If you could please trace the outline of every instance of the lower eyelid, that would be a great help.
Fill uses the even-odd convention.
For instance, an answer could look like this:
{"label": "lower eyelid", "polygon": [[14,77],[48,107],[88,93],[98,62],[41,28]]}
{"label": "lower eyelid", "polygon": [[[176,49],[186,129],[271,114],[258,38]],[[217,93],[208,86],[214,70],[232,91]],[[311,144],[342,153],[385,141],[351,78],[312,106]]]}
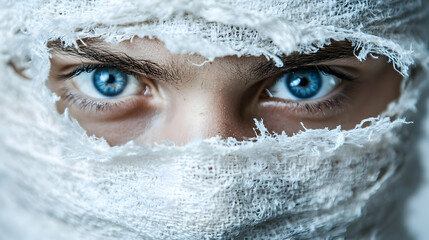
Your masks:
{"label": "lower eyelid", "polygon": [[321,99],[312,100],[306,101],[302,101],[288,100],[276,98],[269,98],[261,100],[261,106],[266,107],[273,108],[274,111],[277,111],[281,114],[290,115],[307,118],[318,117],[322,116],[325,117],[336,114],[340,113],[346,109],[352,102],[353,90],[353,84],[348,84],[345,86],[341,86],[335,90],[327,96]]}
{"label": "lower eyelid", "polygon": [[71,106],[78,106],[81,110],[88,111],[106,111],[107,109],[111,109],[116,107],[120,104],[122,103],[118,102],[110,102],[106,101],[94,100],[89,97],[84,96],[76,91],[74,90],[67,89],[63,89],[63,94],[61,95],[65,101],[69,102]]}
{"label": "lower eyelid", "polygon": [[68,102],[68,107],[73,108],[78,107],[79,111],[83,111],[87,113],[97,113],[96,115],[101,117],[105,117],[114,115],[118,116],[130,111],[138,105],[144,108],[145,104],[145,99],[133,96],[126,97],[119,99],[93,99],[90,97],[85,96],[77,90],[68,87],[64,87],[60,90],[60,94],[62,98],[61,100]]}

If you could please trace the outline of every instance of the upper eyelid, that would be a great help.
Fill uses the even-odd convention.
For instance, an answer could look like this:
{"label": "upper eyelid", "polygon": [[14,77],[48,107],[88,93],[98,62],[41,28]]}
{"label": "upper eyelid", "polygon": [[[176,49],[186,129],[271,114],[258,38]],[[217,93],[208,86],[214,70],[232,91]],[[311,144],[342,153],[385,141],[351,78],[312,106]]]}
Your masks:
{"label": "upper eyelid", "polygon": [[110,65],[104,64],[82,64],[84,65],[79,65],[77,66],[71,71],[69,73],[63,74],[58,75],[58,78],[62,78],[62,79],[66,78],[70,78],[75,77],[83,72],[91,72],[97,69],[98,68],[114,68],[126,74],[133,75],[139,74],[138,73],[129,69],[125,69],[118,67]]}
{"label": "upper eyelid", "polygon": [[355,81],[360,78],[359,77],[358,75],[354,75],[348,71],[344,70],[344,68],[335,66],[323,65],[316,65],[315,68],[320,71],[330,74],[331,74],[342,79],[343,80]]}
{"label": "upper eyelid", "polygon": [[[291,72],[299,70],[303,70],[307,69],[312,70],[316,69],[326,73],[331,74],[344,80],[355,81],[358,77],[351,74],[347,73],[347,71],[340,71],[341,67],[330,66],[324,65],[310,65],[306,66],[293,68],[287,70],[279,69],[279,73],[274,74],[274,76],[287,73],[287,72]],[[131,68],[125,68],[109,65],[111,64],[99,63],[93,64],[85,64],[79,65],[75,68],[69,73],[57,76],[61,79],[68,79],[74,77],[87,70],[94,70],[98,68],[113,68],[117,69],[126,74],[134,75],[137,79],[141,80],[141,78],[137,75],[142,74],[135,71]]]}
{"label": "upper eyelid", "polygon": [[[356,74],[352,74],[350,71],[344,70],[347,68],[352,68],[349,66],[343,66],[340,64],[334,62],[323,60],[318,61],[314,61],[310,63],[301,65],[297,64],[293,65],[287,65],[283,67],[276,67],[272,61],[266,62],[255,68],[251,71],[257,78],[262,79],[266,79],[271,78],[275,76],[289,72],[305,69],[313,69],[317,68],[323,71],[323,69],[327,70],[333,74],[337,74],[341,76],[338,77],[343,77],[347,80],[356,80],[360,77]],[[334,60],[351,59],[357,59],[349,57],[350,58],[339,58]],[[337,69],[339,71],[333,71]]]}
{"label": "upper eyelid", "polygon": [[[145,59],[136,59],[127,55],[125,52],[117,51],[113,49],[108,49],[108,46],[90,44],[87,46],[81,46],[77,49],[72,47],[63,48],[60,41],[53,41],[48,43],[48,46],[52,48],[54,53],[56,52],[63,55],[76,56],[86,59],[105,64],[112,65],[118,68],[127,69],[133,72],[141,74],[150,79],[178,83],[182,82],[181,69],[173,64],[169,64],[164,66]],[[332,41],[332,43],[320,49],[317,53],[306,54],[294,53],[286,56],[278,56],[288,69],[276,67],[274,61],[268,61],[264,63],[257,63],[252,65],[250,69],[246,69],[240,72],[247,73],[241,78],[252,80],[260,80],[289,69],[322,63],[326,61],[342,59],[354,57],[354,53],[355,47],[352,46],[350,42],[345,41],[339,42]]]}
{"label": "upper eyelid", "polygon": [[331,74],[343,80],[356,81],[359,79],[359,76],[353,74],[348,71],[344,70],[344,67],[325,65],[306,65],[306,66],[290,68],[286,69],[279,70],[278,72],[271,75],[268,79],[278,76],[288,73],[296,71],[309,70],[316,70],[329,74]]}
{"label": "upper eyelid", "polygon": [[87,65],[109,66],[126,71],[131,73],[135,73],[140,74],[154,80],[164,81],[179,82],[180,80],[177,75],[175,70],[169,68],[158,64],[149,60],[143,59],[135,59],[122,52],[113,52],[103,49],[94,47],[96,48],[83,48],[79,49],[69,48],[62,49],[54,48],[54,53],[56,52],[63,56],[75,56],[79,57],[81,62],[89,62]]}

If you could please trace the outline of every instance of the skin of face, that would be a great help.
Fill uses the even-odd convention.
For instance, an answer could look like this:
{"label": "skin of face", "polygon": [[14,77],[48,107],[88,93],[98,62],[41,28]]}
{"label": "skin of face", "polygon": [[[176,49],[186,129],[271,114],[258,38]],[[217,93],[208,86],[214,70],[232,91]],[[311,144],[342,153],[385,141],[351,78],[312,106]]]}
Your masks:
{"label": "skin of face", "polygon": [[[389,103],[399,96],[402,77],[384,57],[370,58],[362,62],[352,55],[353,47],[340,49],[347,54],[336,54],[335,48],[317,52],[311,56],[295,54],[294,59],[284,60],[284,67],[273,67],[271,61],[264,57],[249,57],[226,56],[207,63],[205,58],[192,54],[173,54],[166,49],[162,42],[155,39],[135,38],[115,45],[91,40],[79,50],[67,51],[59,47],[52,49],[51,68],[48,84],[52,91],[61,97],[57,104],[57,109],[62,114],[66,108],[89,134],[104,138],[112,145],[120,145],[132,140],[140,144],[169,141],[179,145],[184,144],[196,138],[206,138],[215,136],[232,137],[242,140],[255,135],[254,119],[262,120],[270,132],[293,134],[303,129],[303,125],[307,128],[334,128],[341,124],[342,129],[351,129],[363,119],[379,115]],[[75,68],[83,65],[117,67],[118,60],[117,55],[126,60],[121,62],[136,79],[140,87],[133,95],[105,98],[94,98],[85,93],[70,74]],[[335,70],[341,82],[328,93],[320,98],[297,100],[272,97],[268,91],[279,78],[290,72],[309,69],[325,69],[325,66]],[[85,76],[90,76],[92,72],[88,70]],[[156,69],[147,68],[148,64]],[[91,50],[97,48],[97,54]],[[133,64],[142,62],[146,65]],[[348,43],[341,43],[342,47]],[[343,76],[350,76],[347,80]]]}

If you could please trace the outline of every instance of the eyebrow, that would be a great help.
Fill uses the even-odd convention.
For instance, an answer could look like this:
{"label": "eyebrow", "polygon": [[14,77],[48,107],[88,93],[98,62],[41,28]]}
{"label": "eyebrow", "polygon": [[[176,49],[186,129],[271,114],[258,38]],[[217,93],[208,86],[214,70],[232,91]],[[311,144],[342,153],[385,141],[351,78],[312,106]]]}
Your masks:
{"label": "eyebrow", "polygon": [[282,71],[289,71],[301,67],[319,64],[327,61],[334,60],[349,58],[355,56],[355,54],[358,54],[358,50],[348,41],[332,41],[332,43],[323,47],[319,49],[314,53],[306,54],[295,52],[289,55],[279,56],[279,57],[283,63],[283,67],[277,67],[273,61],[267,61],[252,69],[252,74],[261,78],[273,75]]}
{"label": "eyebrow", "polygon": [[[146,59],[137,59],[129,56],[125,53],[121,52],[117,52],[97,45],[102,45],[102,41],[95,39],[85,40],[86,45],[79,45],[79,48],[71,47],[63,47],[61,40],[52,41],[47,44],[48,47],[60,52],[76,56],[103,63],[107,65],[132,72],[142,73],[147,77],[152,79],[176,83],[181,82],[181,76],[184,70],[175,64],[161,65]],[[250,66],[248,70],[242,71],[237,63],[236,69],[242,79],[263,79],[272,76],[281,72],[290,70],[305,66],[319,64],[326,61],[348,58],[356,55],[357,50],[349,41],[335,41],[313,53],[305,54],[295,52],[289,55],[285,55],[279,57],[283,63],[283,67],[277,67],[274,61],[259,62]]]}
{"label": "eyebrow", "polygon": [[[82,57],[91,60],[99,62],[119,69],[143,74],[149,78],[177,83],[181,81],[180,76],[180,69],[171,64],[167,66],[161,65],[146,59],[138,59],[131,57],[125,53],[111,50],[98,46],[79,46],[79,48],[71,47],[63,47],[61,41],[51,41],[46,45],[56,51],[70,55]],[[98,44],[98,41],[94,42]]]}

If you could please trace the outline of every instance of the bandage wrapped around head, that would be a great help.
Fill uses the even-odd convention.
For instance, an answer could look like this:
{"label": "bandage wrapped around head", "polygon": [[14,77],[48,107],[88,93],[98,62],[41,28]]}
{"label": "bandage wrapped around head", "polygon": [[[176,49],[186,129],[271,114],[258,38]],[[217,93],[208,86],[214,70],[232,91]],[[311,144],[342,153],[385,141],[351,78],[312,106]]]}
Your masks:
{"label": "bandage wrapped around head", "polygon": [[[187,1],[120,1],[110,0],[78,1],[3,1],[0,10],[0,90],[0,238],[11,239],[323,239],[351,237],[357,239],[388,236],[398,216],[397,206],[402,204],[409,190],[404,180],[412,171],[413,154],[407,152],[413,127],[405,118],[413,113],[421,91],[428,85],[427,73],[428,53],[423,39],[427,7],[420,1],[335,1],[325,0],[303,1],[223,0]],[[255,137],[244,141],[217,137],[193,141],[183,146],[164,144],[141,146],[132,142],[119,146],[109,146],[103,139],[87,136],[77,121],[65,113],[60,115],[54,105],[58,98],[45,84],[50,67],[48,42],[60,39],[65,46],[76,47],[92,37],[112,44],[135,37],[147,37],[160,39],[171,52],[199,54],[209,60],[230,55],[245,56],[264,56],[282,66],[279,56],[294,53],[313,53],[334,41],[348,41],[355,46],[355,56],[362,61],[371,56],[386,56],[404,77],[400,98],[391,103],[381,116],[364,120],[353,129],[306,129],[292,136],[266,132],[263,121],[256,120]],[[25,68],[24,74],[32,80],[24,80],[10,66],[12,62],[15,67]]]}

